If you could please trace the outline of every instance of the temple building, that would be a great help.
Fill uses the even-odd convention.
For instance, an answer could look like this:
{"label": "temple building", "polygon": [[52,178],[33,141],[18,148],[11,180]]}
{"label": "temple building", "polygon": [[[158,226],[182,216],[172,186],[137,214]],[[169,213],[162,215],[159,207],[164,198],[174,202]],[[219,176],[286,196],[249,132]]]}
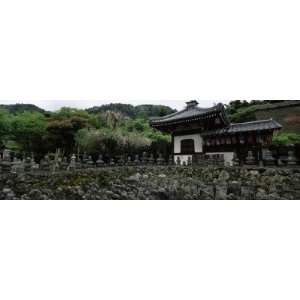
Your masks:
{"label": "temple building", "polygon": [[177,161],[179,156],[181,162],[191,160],[196,161],[204,155],[208,156],[223,155],[226,164],[232,164],[234,153],[241,159],[247,156],[248,151],[252,151],[255,158],[258,161],[262,160],[264,149],[268,148],[272,142],[274,132],[283,128],[279,123],[272,119],[255,121],[242,123],[231,123],[227,115],[223,104],[220,103],[213,107],[209,108],[200,108],[197,101],[188,101],[185,109],[180,111],[163,117],[150,119],[150,125],[154,128],[172,135],[172,145],[174,161]]}

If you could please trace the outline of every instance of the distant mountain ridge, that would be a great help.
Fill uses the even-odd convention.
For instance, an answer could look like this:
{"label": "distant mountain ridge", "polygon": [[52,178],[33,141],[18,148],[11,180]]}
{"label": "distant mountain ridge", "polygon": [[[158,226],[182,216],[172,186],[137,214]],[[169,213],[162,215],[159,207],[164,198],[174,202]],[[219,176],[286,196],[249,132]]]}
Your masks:
{"label": "distant mountain ridge", "polygon": [[10,112],[11,113],[19,113],[28,111],[31,112],[37,112],[45,114],[46,112],[45,110],[35,105],[31,104],[10,104],[6,105],[0,104],[0,109],[4,109]]}
{"label": "distant mountain ridge", "polygon": [[146,118],[157,116],[163,116],[176,112],[176,110],[164,105],[140,105],[134,106],[130,104],[116,103],[110,103],[112,104],[107,104],[86,109],[89,113],[102,113],[108,111],[112,111],[122,113],[127,116],[133,118],[140,117],[138,116],[144,117],[148,117]]}
{"label": "distant mountain ridge", "polygon": [[[150,118],[148,117],[162,116],[170,114],[175,112],[176,110],[164,105],[142,105],[134,106],[130,104],[116,103],[112,103],[110,104],[106,104],[86,109],[84,110],[92,114],[100,113],[104,113],[108,111],[118,112],[124,114],[124,115],[132,118],[141,117]],[[14,114],[24,112],[38,112],[44,114],[51,114],[51,112],[45,110],[35,105],[31,104],[10,104],[8,105],[0,104],[0,109],[4,109]]]}

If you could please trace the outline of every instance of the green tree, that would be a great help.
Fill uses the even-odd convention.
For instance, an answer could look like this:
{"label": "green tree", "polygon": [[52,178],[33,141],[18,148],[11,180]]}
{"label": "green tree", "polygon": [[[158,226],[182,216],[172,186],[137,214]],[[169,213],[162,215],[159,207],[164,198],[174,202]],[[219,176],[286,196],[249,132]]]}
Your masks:
{"label": "green tree", "polygon": [[274,135],[273,140],[273,144],[279,146],[286,146],[300,144],[300,135],[295,133],[285,133],[281,132],[283,133],[278,133]]}
{"label": "green tree", "polygon": [[77,116],[70,117],[66,117],[57,119],[55,118],[48,121],[47,128],[47,135],[50,149],[53,153],[58,148],[63,150],[65,154],[70,154],[74,152],[75,140],[75,136],[77,132],[81,129],[86,127],[88,123],[87,119]]}
{"label": "green tree", "polygon": [[5,109],[0,109],[0,149],[3,148],[6,141],[9,135],[11,126],[11,120],[8,111],[4,110]]}
{"label": "green tree", "polygon": [[34,152],[34,153],[43,151],[44,144],[46,133],[46,119],[44,115],[40,113],[36,112],[24,112],[10,117],[11,119],[11,137],[20,147],[21,151],[28,153]]}

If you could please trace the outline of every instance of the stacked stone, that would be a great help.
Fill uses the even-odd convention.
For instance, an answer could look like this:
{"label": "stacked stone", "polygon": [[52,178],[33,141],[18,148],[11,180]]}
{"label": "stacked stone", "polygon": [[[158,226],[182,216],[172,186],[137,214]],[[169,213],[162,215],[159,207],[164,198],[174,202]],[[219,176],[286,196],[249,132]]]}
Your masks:
{"label": "stacked stone", "polygon": [[240,165],[240,161],[238,157],[236,152],[234,152],[233,157],[233,166],[239,166]]}
{"label": "stacked stone", "polygon": [[263,161],[265,166],[271,166],[275,165],[275,160],[273,156],[271,151],[267,149],[267,151],[266,149],[263,153]]}
{"label": "stacked stone", "polygon": [[67,170],[68,168],[68,164],[69,166],[67,159],[67,157],[63,157],[60,167],[61,170]]}
{"label": "stacked stone", "polygon": [[291,150],[287,152],[289,153],[288,154],[287,165],[292,166],[297,165],[297,161],[296,157],[294,153],[295,152]]}
{"label": "stacked stone", "polygon": [[111,158],[109,162],[110,167],[111,166],[115,166],[115,162],[114,158]]}
{"label": "stacked stone", "polygon": [[123,158],[123,156],[122,155],[118,161],[118,165],[121,166],[122,166],[126,163],[125,162]]}
{"label": "stacked stone", "polygon": [[164,161],[165,162],[161,153],[158,154],[157,163],[159,165],[164,165]]}
{"label": "stacked stone", "polygon": [[155,161],[153,154],[151,153],[148,161],[150,165],[152,165],[156,162]]}
{"label": "stacked stone", "polygon": [[225,164],[224,155],[216,155],[215,161],[214,162],[216,166],[224,166]]}
{"label": "stacked stone", "polygon": [[93,161],[91,156],[88,156],[88,158],[86,162],[87,169],[88,168],[94,168],[95,166],[94,161]]}
{"label": "stacked stone", "polygon": [[247,158],[246,156],[245,163],[248,165],[254,165],[256,164],[255,157],[254,158],[253,153],[252,151],[248,151]]}
{"label": "stacked stone", "polygon": [[51,169],[49,157],[48,155],[44,155],[46,156],[41,160],[40,167],[41,170],[46,172],[50,172],[50,167]]}
{"label": "stacked stone", "polygon": [[18,160],[15,156],[12,163],[11,172],[11,173],[15,173],[14,174],[18,173],[18,168],[21,162],[22,161]]}
{"label": "stacked stone", "polygon": [[187,166],[188,164],[188,166],[192,166],[192,160],[190,156],[188,156]]}
{"label": "stacked stone", "polygon": [[84,153],[82,159],[82,168],[84,169],[88,168],[88,157],[86,153]]}
{"label": "stacked stone", "polygon": [[142,157],[142,164],[147,165],[148,161],[147,154],[146,152],[143,152]]}
{"label": "stacked stone", "polygon": [[101,153],[98,157],[98,158],[96,162],[96,166],[99,167],[103,167],[104,165],[104,163],[102,154]]}
{"label": "stacked stone", "polygon": [[6,149],[3,152],[3,159],[1,163],[1,167],[2,173],[10,173],[11,171],[12,164],[11,163],[10,155],[10,151]]}
{"label": "stacked stone", "polygon": [[174,160],[173,155],[169,155],[168,162],[169,165],[173,165],[174,164]]}
{"label": "stacked stone", "polygon": [[139,165],[140,164],[139,155],[135,155],[134,165],[135,163],[135,165]]}
{"label": "stacked stone", "polygon": [[179,156],[177,156],[176,163],[177,166],[181,166],[181,160]]}
{"label": "stacked stone", "polygon": [[24,169],[25,173],[30,173],[31,171],[32,166],[31,162],[31,158],[29,157],[28,156],[25,160]]}
{"label": "stacked stone", "polygon": [[76,170],[77,165],[76,162],[76,156],[74,153],[71,157],[70,163],[68,167],[68,170]]}

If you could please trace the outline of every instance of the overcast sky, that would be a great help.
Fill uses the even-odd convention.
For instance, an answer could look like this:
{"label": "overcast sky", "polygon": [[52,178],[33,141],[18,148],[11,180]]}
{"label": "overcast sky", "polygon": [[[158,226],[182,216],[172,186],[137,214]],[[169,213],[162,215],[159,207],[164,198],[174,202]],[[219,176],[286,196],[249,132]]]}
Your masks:
{"label": "overcast sky", "polygon": [[[17,101],[11,100],[0,100],[0,104],[10,104],[21,103],[28,104],[26,103],[34,104],[46,110],[56,110],[61,107],[66,106],[80,108],[87,108],[95,106],[99,106],[103,104],[116,103],[123,103],[135,105],[144,104],[161,104],[169,106],[176,109],[182,109],[185,105],[186,100],[152,100],[146,101],[142,100],[138,101],[139,100],[133,101],[128,100],[120,101],[110,101],[84,100],[86,101],[80,100],[51,100],[53,101],[31,100]],[[208,107],[214,104],[214,101],[206,100],[198,100],[200,106],[204,107]]]}
{"label": "overcast sky", "polygon": [[150,1],[138,0],[54,0],[48,1],[38,0],[11,0],[1,2],[0,21],[0,103],[32,103],[49,110],[57,109],[62,106],[87,107],[113,102],[120,102],[134,104],[164,104],[179,109],[189,100],[197,99],[202,107],[209,106],[216,102],[225,102],[238,99],[300,99],[299,81],[300,59],[299,33],[300,23],[298,1],[242,0],[184,0],[154,0]]}

